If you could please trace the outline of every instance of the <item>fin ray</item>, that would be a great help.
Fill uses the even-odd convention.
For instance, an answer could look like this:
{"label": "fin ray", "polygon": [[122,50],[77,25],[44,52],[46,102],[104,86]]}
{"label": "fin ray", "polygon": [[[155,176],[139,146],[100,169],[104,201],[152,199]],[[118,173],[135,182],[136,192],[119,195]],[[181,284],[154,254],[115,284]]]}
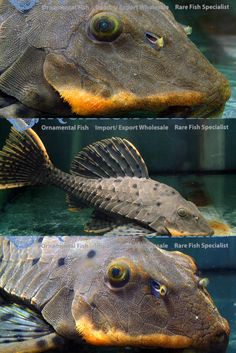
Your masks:
{"label": "fin ray", "polygon": [[41,182],[39,170],[42,171],[43,167],[51,163],[44,146],[37,134],[31,129],[23,132],[19,132],[12,127],[10,134],[2,151],[0,151],[0,190],[37,184]]}
{"label": "fin ray", "polygon": [[98,141],[84,148],[73,161],[71,169],[72,174],[90,178],[108,178],[113,177],[113,178],[129,176],[132,177],[149,178],[147,168],[143,159],[135,147],[127,140],[115,137],[109,139]]}
{"label": "fin ray", "polygon": [[86,225],[84,230],[89,233],[104,233],[110,231],[116,227],[117,227],[125,222],[123,220],[115,219],[105,214],[98,211],[94,211],[92,214],[91,219]]}
{"label": "fin ray", "polygon": [[38,338],[43,336],[48,335],[54,332],[53,328],[45,321],[41,315],[35,312],[27,307],[13,303],[8,304],[4,303],[4,304],[0,306],[0,353],[1,351],[1,345],[7,342],[8,343],[20,342]]}

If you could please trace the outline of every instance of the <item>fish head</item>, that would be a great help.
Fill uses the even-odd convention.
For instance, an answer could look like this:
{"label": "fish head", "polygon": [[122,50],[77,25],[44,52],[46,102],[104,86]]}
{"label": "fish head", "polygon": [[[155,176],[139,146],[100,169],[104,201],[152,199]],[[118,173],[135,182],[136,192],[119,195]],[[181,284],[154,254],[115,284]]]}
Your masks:
{"label": "fish head", "polygon": [[[100,0],[81,6],[71,0],[64,5],[65,16],[62,27],[59,17],[55,18],[52,30],[52,20],[48,18],[51,13],[51,18],[55,17],[55,12],[50,12],[50,7],[43,13],[37,17],[45,26],[41,33],[37,31],[37,36],[47,36],[38,40],[41,45],[45,42],[47,53],[44,65],[44,75],[47,81],[70,107],[73,113],[81,115],[105,115],[136,111],[151,111],[156,112],[161,116],[208,116],[222,110],[230,94],[229,84],[225,77],[214,68],[189,39],[183,26],[177,22],[169,9],[162,2],[155,0],[138,0],[134,3],[125,1],[117,2],[113,0],[106,4]],[[70,21],[65,20],[70,13]],[[63,13],[63,5],[60,9]]]}
{"label": "fish head", "polygon": [[204,236],[213,235],[214,233],[213,229],[209,225],[207,221],[196,206],[195,204],[189,201],[184,198],[174,189],[162,183],[163,200],[159,197],[156,210],[157,214],[161,214],[161,216],[151,223],[150,227],[155,230],[162,229],[168,234],[175,236]]}
{"label": "fish head", "polygon": [[92,278],[86,277],[88,290],[78,293],[74,300],[72,307],[72,313],[76,323],[77,331],[87,343],[100,346],[127,346],[172,348],[177,349],[192,348],[201,349],[205,352],[219,352],[227,346],[229,333],[229,327],[227,321],[221,317],[206,288],[206,280],[199,278],[196,265],[192,258],[179,252],[164,251],[145,238],[128,236],[119,236],[112,238],[106,236],[96,248],[96,256],[105,251],[106,255],[102,265],[90,266],[90,270],[93,274]]}

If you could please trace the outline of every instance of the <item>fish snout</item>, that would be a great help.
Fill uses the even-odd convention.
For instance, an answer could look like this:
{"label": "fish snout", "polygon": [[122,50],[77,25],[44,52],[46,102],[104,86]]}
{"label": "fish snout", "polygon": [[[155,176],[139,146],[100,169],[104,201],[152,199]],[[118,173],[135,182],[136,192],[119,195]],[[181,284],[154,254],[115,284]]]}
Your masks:
{"label": "fish snout", "polygon": [[230,98],[231,94],[231,89],[230,85],[228,81],[221,73],[217,73],[216,77],[215,78],[214,86],[207,92],[206,101],[207,109],[209,114],[215,114],[219,113],[224,110],[223,109],[227,101]]}
{"label": "fish snout", "polygon": [[215,326],[211,335],[209,338],[210,343],[210,347],[209,352],[212,353],[223,353],[226,351],[228,344],[229,340],[230,330],[229,324],[227,320],[223,318],[220,319]]}
{"label": "fish snout", "polygon": [[212,348],[211,352],[218,353],[222,353],[226,352],[226,351],[228,344],[229,340],[229,336],[226,332],[222,331],[219,331],[215,336],[213,341],[212,342]]}
{"label": "fish snout", "polygon": [[214,231],[210,226],[208,223],[208,222],[205,218],[201,216],[201,218],[200,216],[197,222],[197,225],[199,233],[199,235],[211,236],[214,235]]}

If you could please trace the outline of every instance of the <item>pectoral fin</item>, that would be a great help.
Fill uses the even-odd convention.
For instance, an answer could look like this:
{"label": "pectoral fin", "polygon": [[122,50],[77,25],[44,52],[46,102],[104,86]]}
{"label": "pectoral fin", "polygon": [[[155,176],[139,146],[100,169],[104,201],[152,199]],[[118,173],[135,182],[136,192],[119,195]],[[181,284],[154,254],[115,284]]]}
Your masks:
{"label": "pectoral fin", "polygon": [[47,351],[49,349],[55,348],[62,344],[63,339],[62,339],[56,334],[51,326],[43,319],[41,315],[26,307],[13,303],[2,302],[0,308],[0,353],[35,353]]}
{"label": "pectoral fin", "polygon": [[86,225],[84,230],[89,233],[104,233],[110,231],[114,228],[117,227],[122,224],[122,221],[121,220],[110,217],[109,216],[97,211],[92,212],[92,216],[90,222],[86,224]]}
{"label": "pectoral fin", "polygon": [[46,57],[44,65],[44,76],[49,84],[50,84],[71,107],[72,111],[80,115],[87,115],[89,111],[92,114],[99,110],[103,101],[107,99],[106,97],[110,96],[109,85],[91,76],[82,68],[69,61],[62,55],[50,53]]}
{"label": "pectoral fin", "polygon": [[128,224],[116,227],[104,235],[109,236],[109,235],[114,236],[125,236],[129,235],[136,236],[141,236],[141,237],[145,236],[149,236],[156,235],[156,233],[154,233],[148,229],[145,228],[141,226],[130,223],[128,223]]}
{"label": "pectoral fin", "polygon": [[82,210],[84,208],[88,207],[88,206],[84,204],[77,198],[70,194],[67,194],[66,197],[66,201],[68,206],[68,210],[72,212],[76,212]]}

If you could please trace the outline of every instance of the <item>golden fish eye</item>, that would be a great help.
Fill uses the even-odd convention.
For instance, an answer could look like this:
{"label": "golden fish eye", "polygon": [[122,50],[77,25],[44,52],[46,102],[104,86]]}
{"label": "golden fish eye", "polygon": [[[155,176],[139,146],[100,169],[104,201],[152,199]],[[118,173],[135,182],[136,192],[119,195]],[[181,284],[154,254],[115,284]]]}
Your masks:
{"label": "golden fish eye", "polygon": [[186,217],[187,215],[187,213],[185,209],[183,208],[179,208],[177,211],[178,215],[181,217]]}
{"label": "golden fish eye", "polygon": [[101,12],[93,16],[91,20],[90,21],[89,28],[89,32],[90,36],[98,41],[107,42],[109,42],[113,41],[119,37],[122,32],[122,24],[120,20],[116,15],[109,13],[105,12]]}
{"label": "golden fish eye", "polygon": [[108,270],[108,279],[110,284],[114,287],[121,287],[125,286],[128,282],[130,278],[130,270],[128,266],[126,264],[122,263],[117,263],[111,265]]}

